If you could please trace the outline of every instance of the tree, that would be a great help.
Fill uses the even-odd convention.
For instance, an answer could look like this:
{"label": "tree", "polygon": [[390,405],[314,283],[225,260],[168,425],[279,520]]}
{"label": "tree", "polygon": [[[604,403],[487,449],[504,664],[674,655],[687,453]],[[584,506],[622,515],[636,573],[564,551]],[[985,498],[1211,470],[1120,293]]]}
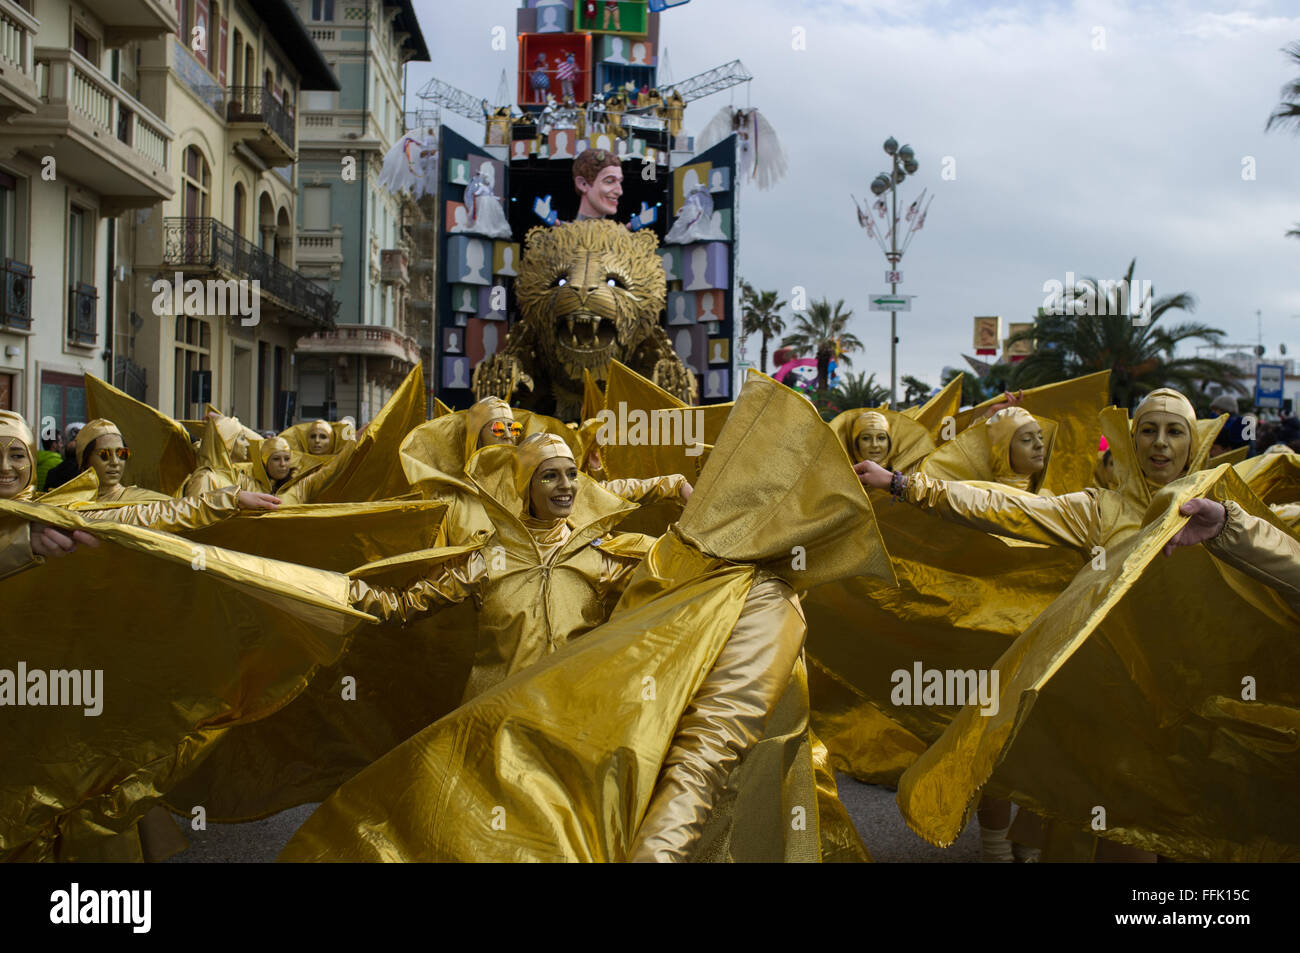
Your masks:
{"label": "tree", "polygon": [[953,369],[951,373],[945,375],[941,383],[946,386],[954,377],[960,375],[962,379],[962,387],[961,406],[974,406],[984,401],[991,395],[979,377],[968,371]]}
{"label": "tree", "polygon": [[759,370],[767,374],[768,341],[784,332],[784,320],[780,312],[787,302],[779,300],[777,291],[768,291],[756,292],[752,285],[742,279],[741,284],[742,332],[745,337],[755,334],[761,335],[761,344]]}
{"label": "tree", "polygon": [[834,359],[844,366],[851,366],[850,352],[862,349],[862,343],[857,337],[844,329],[853,312],[843,312],[843,299],[836,302],[833,309],[826,298],[810,302],[808,312],[795,315],[794,333],[786,336],[782,341],[783,346],[795,347],[801,354],[814,354],[818,363],[818,373],[815,386],[817,390],[824,390],[827,385],[829,362]]}
{"label": "tree", "polygon": [[904,387],[903,407],[921,403],[930,393],[931,389],[928,384],[912,375],[903,375],[901,379]]}
{"label": "tree", "polygon": [[[1124,310],[1114,288],[1107,294],[1098,292],[1106,286],[1090,278],[1083,278],[1061,301],[1065,313],[1040,316],[1032,329],[1012,336],[1009,341],[1034,340],[1036,350],[1012,368],[1009,384],[1014,388],[1039,386],[1109,369],[1110,373],[1110,400],[1117,406],[1131,409],[1144,394],[1163,386],[1173,386],[1191,398],[1203,397],[1205,383],[1215,383],[1224,389],[1241,390],[1235,379],[1237,371],[1231,364],[1200,357],[1175,358],[1174,353],[1178,343],[1195,339],[1217,342],[1226,332],[1200,323],[1183,323],[1168,327],[1158,326],[1162,318],[1174,311],[1193,311],[1196,298],[1187,292],[1151,300],[1149,321],[1143,315],[1115,312]],[[1072,313],[1077,302],[1091,296],[1100,311],[1104,302],[1107,314],[1090,315]],[[1125,288],[1132,288],[1135,258],[1123,279]],[[1128,301],[1130,311],[1144,302]]]}
{"label": "tree", "polygon": [[889,390],[887,386],[875,384],[875,373],[868,376],[864,371],[855,375],[845,374],[838,389],[839,402],[846,408],[879,407],[889,400]]}
{"label": "tree", "polygon": [[[1275,125],[1281,128],[1292,126],[1294,131],[1300,131],[1300,78],[1296,78],[1284,85],[1281,91],[1282,101],[1270,116],[1266,124],[1266,131],[1271,130]],[[1300,67],[1300,42],[1295,42],[1282,50],[1287,57]],[[1300,226],[1286,232],[1286,237],[1300,238]]]}

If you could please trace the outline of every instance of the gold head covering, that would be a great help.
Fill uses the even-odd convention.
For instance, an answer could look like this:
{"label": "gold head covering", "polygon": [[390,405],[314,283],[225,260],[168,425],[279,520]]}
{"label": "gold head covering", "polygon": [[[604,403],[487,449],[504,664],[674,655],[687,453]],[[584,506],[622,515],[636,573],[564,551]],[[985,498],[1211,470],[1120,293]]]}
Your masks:
{"label": "gold head covering", "polygon": [[260,448],[260,455],[264,465],[275,452],[283,451],[293,452],[287,440],[280,436],[276,436],[262,441]]}
{"label": "gold head covering", "polygon": [[485,425],[496,419],[502,419],[512,422],[514,418],[512,409],[506,401],[498,397],[490,396],[478,401],[467,410],[465,415],[466,437],[466,460],[478,447],[478,440],[480,432]]}
{"label": "gold head covering", "polygon": [[1197,416],[1194,408],[1188,399],[1177,391],[1170,388],[1160,388],[1151,392],[1141,401],[1133,415],[1132,431],[1135,433],[1142,417],[1153,412],[1167,412],[1181,417],[1186,421],[1190,431],[1195,431]]}
{"label": "gold head covering", "polygon": [[86,448],[101,436],[112,435],[123,436],[117,426],[110,420],[99,418],[88,422],[78,434],[74,443],[78,467],[81,466]]}
{"label": "gold head covering", "polygon": [[323,430],[325,434],[330,440],[326,453],[332,453],[336,449],[335,444],[335,434],[334,429],[329,422],[323,419],[316,419],[308,430],[308,435],[315,432]]}
{"label": "gold head covering", "polygon": [[29,475],[27,483],[14,498],[22,500],[30,499],[33,494],[36,477],[37,446],[34,436],[23,417],[11,411],[0,410],[0,451],[12,439],[19,439],[27,449],[29,462]]}
{"label": "gold head covering", "polygon": [[215,424],[218,434],[226,448],[227,452],[232,452],[236,441],[245,429],[236,417],[216,417]]}
{"label": "gold head covering", "polygon": [[1038,423],[1035,417],[1022,407],[1009,407],[997,412],[986,422],[990,451],[990,463],[996,482],[1017,487],[1021,489],[1028,489],[1032,481],[1032,475],[1017,473],[1012,467],[1010,461],[1010,446],[1016,432],[1023,426]]}
{"label": "gold head covering", "polygon": [[850,433],[850,444],[854,446],[859,435],[867,429],[878,429],[890,433],[889,421],[882,413],[875,411],[866,411],[855,420]]}
{"label": "gold head covering", "polygon": [[537,468],[547,460],[558,457],[565,458],[576,463],[575,457],[568,443],[558,435],[549,433],[533,434],[524,439],[517,448],[517,464],[515,474],[516,487],[524,499],[528,498],[529,488],[532,477]]}

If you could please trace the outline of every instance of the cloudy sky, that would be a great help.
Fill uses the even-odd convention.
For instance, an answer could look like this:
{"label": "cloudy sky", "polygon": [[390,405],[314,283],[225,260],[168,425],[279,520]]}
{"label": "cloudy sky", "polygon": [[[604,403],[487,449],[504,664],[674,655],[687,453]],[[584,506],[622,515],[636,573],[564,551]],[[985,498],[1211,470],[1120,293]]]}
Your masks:
{"label": "cloudy sky", "polygon": [[[755,77],[752,83],[693,103],[686,112],[687,131],[696,133],[726,104],[758,106],[778,131],[790,160],[790,176],[771,191],[743,190],[739,274],[760,287],[844,300],[865,350],[852,365],[889,381],[888,314],[868,313],[868,296],[884,291],[885,258],[857,224],[849,193],[862,197],[887,160],[880,143],[890,135],[913,145],[921,168],[900,190],[907,201],[927,185],[936,200],[904,260],[902,293],[917,295],[912,314],[900,315],[899,370],[937,385],[941,368],[972,352],[972,316],[1000,314],[1005,322],[1029,320],[1044,300],[1043,283],[1077,276],[1118,277],[1136,257],[1136,278],[1150,280],[1157,296],[1186,290],[1199,301],[1193,319],[1224,329],[1232,342],[1256,343],[1258,309],[1269,355],[1282,343],[1300,356],[1300,242],[1283,234],[1300,222],[1300,134],[1263,128],[1285,84],[1300,72],[1279,50],[1300,37],[1300,8],[1294,0],[1237,0],[1225,3],[955,0],[695,0],[662,13],[661,43],[676,81],[738,57]],[[410,68],[408,109],[426,77],[435,76],[480,96],[495,98],[502,68],[515,88],[514,0],[479,0],[472,4],[414,0],[433,62]],[[466,135],[480,137],[482,126],[444,113],[444,121]],[[510,49],[491,51],[491,31],[504,24]],[[956,177],[939,176],[946,156]]]}

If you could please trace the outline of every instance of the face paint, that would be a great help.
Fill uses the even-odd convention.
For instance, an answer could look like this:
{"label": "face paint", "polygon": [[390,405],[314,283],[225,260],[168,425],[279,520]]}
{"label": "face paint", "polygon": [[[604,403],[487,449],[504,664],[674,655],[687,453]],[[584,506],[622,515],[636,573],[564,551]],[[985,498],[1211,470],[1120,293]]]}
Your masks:
{"label": "face paint", "polygon": [[[90,464],[98,477],[101,494],[121,484],[124,476],[126,461],[117,451],[125,448],[121,436],[116,434],[108,434],[98,437],[90,456]],[[104,450],[111,451],[106,454],[100,454]]]}
{"label": "face paint", "polygon": [[1009,460],[1012,470],[1019,474],[1026,475],[1040,472],[1045,466],[1045,446],[1042,428],[1036,423],[1028,423],[1018,428],[1012,438],[1009,449]]}
{"label": "face paint", "polygon": [[1181,416],[1164,411],[1152,411],[1143,415],[1138,422],[1134,439],[1140,466],[1144,474],[1158,485],[1165,485],[1179,478],[1187,465],[1190,455],[1192,443],[1192,435],[1186,420]]}
{"label": "face paint", "polygon": [[857,438],[857,452],[860,459],[872,461],[882,466],[890,451],[890,437],[886,431],[874,428],[870,428],[861,432]]}
{"label": "face paint", "polygon": [[32,461],[25,444],[19,438],[0,438],[0,499],[8,499],[16,496],[30,484],[32,473]]}
{"label": "face paint", "polygon": [[518,437],[522,430],[522,425],[509,420],[497,419],[484,424],[478,434],[478,447],[494,445],[513,445],[517,443]]}
{"label": "face paint", "polygon": [[266,463],[266,469],[268,476],[277,481],[285,479],[289,475],[291,468],[291,453],[287,450],[280,450],[271,454]]}
{"label": "face paint", "polygon": [[530,482],[530,505],[533,516],[541,520],[556,520],[568,517],[572,511],[576,495],[578,471],[573,460],[561,456],[544,461],[535,471]]}
{"label": "face paint", "polygon": [[329,426],[318,422],[312,426],[307,435],[307,441],[308,451],[314,455],[325,455],[329,453],[332,444],[333,432]]}
{"label": "face paint", "polygon": [[232,448],[231,457],[231,462],[247,462],[249,459],[249,451],[250,443],[248,438],[245,434],[241,433],[236,439]]}

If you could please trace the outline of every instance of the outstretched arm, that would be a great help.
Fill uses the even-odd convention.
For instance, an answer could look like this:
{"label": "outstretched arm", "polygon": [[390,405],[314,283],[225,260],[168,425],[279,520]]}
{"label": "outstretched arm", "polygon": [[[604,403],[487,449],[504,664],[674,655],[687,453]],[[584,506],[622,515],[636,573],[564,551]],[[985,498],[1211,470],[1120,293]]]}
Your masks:
{"label": "outstretched arm", "polygon": [[279,507],[280,499],[269,494],[249,492],[232,486],[196,496],[164,501],[130,504],[98,510],[81,510],[79,514],[88,520],[121,523],[174,533],[203,528],[235,515],[242,510],[273,510]]}
{"label": "outstretched arm", "polygon": [[427,577],[404,589],[372,586],[361,580],[351,580],[349,598],[351,606],[387,621],[399,621],[404,624],[440,608],[461,602],[473,593],[486,574],[486,564],[481,550],[475,550],[446,561]]}
{"label": "outstretched arm", "polygon": [[626,479],[605,481],[602,486],[611,492],[629,501],[644,505],[661,501],[678,499],[684,503],[689,499],[692,488],[684,475],[680,474],[643,479]]}
{"label": "outstretched arm", "polygon": [[991,486],[941,480],[918,473],[897,476],[868,459],[853,467],[863,485],[893,492],[910,502],[933,511],[944,519],[986,532],[1043,544],[1069,547],[1089,555],[1099,536],[1097,529],[1098,508],[1096,491],[1088,490],[1052,497],[1005,493]]}
{"label": "outstretched arm", "polygon": [[1210,500],[1196,499],[1184,503],[1179,512],[1191,517],[1187,525],[1175,535],[1164,549],[1167,556],[1175,547],[1203,542],[1212,554],[1235,568],[1279,592],[1295,612],[1300,613],[1300,540],[1267,522],[1247,513],[1235,502],[1218,503]]}

